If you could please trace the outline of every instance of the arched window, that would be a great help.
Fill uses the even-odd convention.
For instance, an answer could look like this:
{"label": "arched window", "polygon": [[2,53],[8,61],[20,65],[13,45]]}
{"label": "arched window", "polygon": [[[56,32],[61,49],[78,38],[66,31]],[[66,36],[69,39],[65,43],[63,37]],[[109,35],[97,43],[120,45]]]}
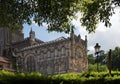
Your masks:
{"label": "arched window", "polygon": [[17,59],[16,67],[18,72],[21,72],[23,69],[23,60],[21,56],[18,56]]}
{"label": "arched window", "polygon": [[50,74],[52,73],[52,70],[51,66],[47,66],[47,73]]}
{"label": "arched window", "polygon": [[80,48],[76,48],[76,53],[75,51],[76,56],[80,58],[83,57],[83,53],[81,49]]}
{"label": "arched window", "polygon": [[35,58],[33,56],[29,56],[28,58],[27,56],[26,66],[27,64],[27,71],[30,72],[34,72],[35,70]]}
{"label": "arched window", "polygon": [[60,72],[62,72],[66,70],[66,66],[65,62],[61,62],[60,65]]}
{"label": "arched window", "polygon": [[57,62],[55,65],[55,73],[58,73],[59,71],[59,64]]}
{"label": "arched window", "polygon": [[55,57],[57,57],[58,53],[57,49],[55,49]]}
{"label": "arched window", "polygon": [[62,47],[61,54],[64,55],[65,53],[65,49],[66,48]]}
{"label": "arched window", "polygon": [[44,71],[44,62],[40,62],[39,65],[39,70],[42,74]]}
{"label": "arched window", "polygon": [[51,54],[49,50],[47,53],[47,58],[50,58],[51,56]]}
{"label": "arched window", "polygon": [[21,68],[21,62],[22,64],[21,60],[21,57],[19,55],[17,62],[18,67]]}

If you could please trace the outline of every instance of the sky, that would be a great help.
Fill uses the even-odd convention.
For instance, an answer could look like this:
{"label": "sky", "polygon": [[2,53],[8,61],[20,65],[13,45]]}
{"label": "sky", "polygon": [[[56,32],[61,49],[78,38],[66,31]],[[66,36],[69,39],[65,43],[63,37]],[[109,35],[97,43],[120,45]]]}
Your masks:
{"label": "sky", "polygon": [[[108,49],[113,49],[117,46],[120,47],[120,28],[119,30],[120,26],[120,13],[119,8],[116,8],[115,11],[116,15],[115,13],[111,18],[111,20],[112,26],[110,28],[106,28],[103,23],[99,23],[97,26],[97,28],[95,32],[96,33],[91,33],[89,34],[86,30],[85,28],[81,27],[81,25],[79,21],[80,20],[73,20],[72,22],[75,26],[75,33],[76,35],[80,34],[83,40],[84,38],[85,40],[85,35],[87,35],[88,43],[88,50],[89,50],[88,54],[93,54],[95,53],[94,48],[95,44],[98,43],[99,43],[100,47],[101,45],[101,50],[104,50],[106,52],[110,50]],[[62,36],[64,37],[68,37],[70,35],[63,33],[65,32],[58,32],[52,31],[54,32],[49,32],[46,30],[47,28],[46,24],[43,24],[43,26],[39,26],[33,22],[33,24],[31,25],[24,24],[23,26],[23,28],[24,26],[23,31],[25,38],[29,36],[29,33],[32,27],[33,32],[34,30],[35,32],[36,38],[37,38],[41,40],[46,42],[49,41],[56,39]],[[78,16],[80,16],[79,13]]]}

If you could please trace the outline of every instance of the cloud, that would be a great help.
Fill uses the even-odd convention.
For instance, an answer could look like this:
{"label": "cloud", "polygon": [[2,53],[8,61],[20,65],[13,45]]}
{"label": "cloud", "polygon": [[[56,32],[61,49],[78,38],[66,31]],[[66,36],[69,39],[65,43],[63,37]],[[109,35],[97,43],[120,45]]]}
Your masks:
{"label": "cloud", "polygon": [[[110,22],[111,20],[112,26],[110,28],[106,28],[103,23],[99,23],[97,26],[96,32],[94,33],[88,34],[88,32],[84,29],[86,28],[81,27],[81,25],[78,18],[78,20],[73,20],[72,22],[75,26],[76,30],[75,28],[75,33],[78,34],[80,34],[83,39],[84,39],[84,36],[87,35],[88,37],[88,47],[89,53],[93,53],[95,52],[94,49],[95,44],[98,43],[101,45],[101,50],[109,51],[107,50],[112,49],[113,49],[117,46],[120,46],[120,19],[119,15],[120,17],[120,12],[118,11],[120,8],[116,8],[115,11],[116,14],[115,14],[112,16]],[[80,16],[79,13],[78,15]]]}
{"label": "cloud", "polygon": [[[110,49],[114,49],[116,46],[120,46],[120,16],[119,18],[120,14],[118,10],[120,9],[120,8],[117,8],[115,11],[116,15],[115,13],[111,18],[111,22],[112,24],[111,28],[106,28],[103,23],[99,23],[98,25],[95,33],[88,34],[88,32],[84,29],[86,28],[81,27],[81,26],[79,19],[81,18],[78,18],[78,20],[73,20],[72,22],[75,26],[75,34],[78,34],[76,35],[80,34],[82,39],[86,38],[85,37],[86,34],[88,38],[88,48],[89,52],[87,53],[93,53],[95,52],[94,49],[95,44],[98,43],[101,45],[101,49],[107,51]],[[69,34],[54,32],[50,32],[49,34],[47,30],[46,32],[47,24],[42,24],[44,25],[39,27],[34,21],[33,24],[30,28],[29,29],[29,30],[26,28],[24,28],[24,30],[25,34],[26,32],[28,33],[29,33],[29,31],[32,26],[33,29],[36,33],[36,37],[44,41],[48,41],[53,40],[62,36],[67,37],[69,36]],[[76,14],[79,16],[80,16],[80,13]],[[25,29],[27,31],[25,32]],[[26,26],[28,27],[30,26]],[[30,34],[27,34],[28,35]]]}
{"label": "cloud", "polygon": [[104,25],[104,24],[101,23],[99,24],[97,29],[95,33],[93,34],[89,34],[88,37],[89,35],[88,40],[89,41],[88,44],[89,46],[93,46],[96,44],[94,43],[99,43],[101,45],[101,49],[105,50],[106,51],[110,50],[108,49],[113,49],[117,46],[120,46],[120,16],[119,18],[120,14],[117,10],[119,9],[117,9],[115,10],[116,14],[111,17],[111,21],[112,25],[110,28],[106,28]]}

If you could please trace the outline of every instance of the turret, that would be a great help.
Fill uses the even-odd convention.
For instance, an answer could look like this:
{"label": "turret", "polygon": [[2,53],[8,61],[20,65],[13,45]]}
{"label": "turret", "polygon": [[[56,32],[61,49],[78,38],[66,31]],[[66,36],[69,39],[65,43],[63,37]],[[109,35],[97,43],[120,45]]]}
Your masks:
{"label": "turret", "polygon": [[72,42],[74,43],[74,38],[75,40],[74,35],[74,30],[72,28],[71,31],[70,37]]}
{"label": "turret", "polygon": [[74,31],[72,27],[70,36],[71,40],[71,57],[72,59],[75,55],[75,47],[74,49],[75,42]]}
{"label": "turret", "polygon": [[35,33],[36,32],[32,31],[32,27],[31,30],[29,34],[30,40],[33,41],[35,40]]}
{"label": "turret", "polygon": [[85,40],[87,43],[87,35],[85,35]]}
{"label": "turret", "polygon": [[87,49],[87,35],[85,35],[85,41],[86,53],[88,52]]}
{"label": "turret", "polygon": [[80,43],[81,39],[80,33],[77,38]]}
{"label": "turret", "polygon": [[29,34],[29,37],[30,45],[34,45],[35,43],[35,33],[32,29],[31,27],[31,30]]}

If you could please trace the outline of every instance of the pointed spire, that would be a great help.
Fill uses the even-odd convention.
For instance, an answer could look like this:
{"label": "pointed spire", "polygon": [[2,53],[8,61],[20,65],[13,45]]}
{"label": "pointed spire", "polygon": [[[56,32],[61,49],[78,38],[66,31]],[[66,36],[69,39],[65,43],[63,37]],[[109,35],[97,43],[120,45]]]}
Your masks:
{"label": "pointed spire", "polygon": [[85,41],[87,41],[87,35],[85,35]]}
{"label": "pointed spire", "polygon": [[32,30],[32,26],[30,32],[30,33],[34,32]]}
{"label": "pointed spire", "polygon": [[75,42],[75,38],[74,35],[75,37],[74,32],[74,28],[71,28],[71,35],[70,36],[72,44],[76,43]]}
{"label": "pointed spire", "polygon": [[81,39],[81,35],[79,33],[78,38]]}
{"label": "pointed spire", "polygon": [[35,38],[35,33],[32,29],[32,26],[29,34],[29,36],[33,41]]}
{"label": "pointed spire", "polygon": [[74,37],[74,30],[75,29],[71,28],[71,36],[70,34],[71,38]]}

